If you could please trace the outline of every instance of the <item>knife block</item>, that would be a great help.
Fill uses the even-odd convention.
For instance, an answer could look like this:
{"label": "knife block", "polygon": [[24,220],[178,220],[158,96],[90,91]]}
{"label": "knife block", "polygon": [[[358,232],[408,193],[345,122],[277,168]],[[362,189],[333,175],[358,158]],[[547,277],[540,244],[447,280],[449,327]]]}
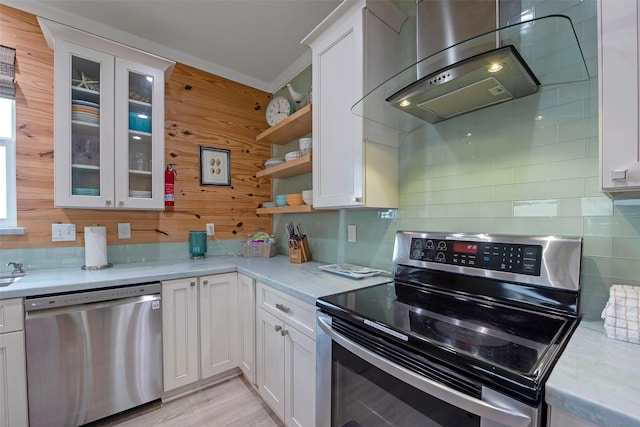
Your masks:
{"label": "knife block", "polygon": [[300,264],[311,260],[311,253],[307,237],[306,235],[301,238],[298,242],[298,248],[289,248],[289,259],[290,263],[295,263]]}

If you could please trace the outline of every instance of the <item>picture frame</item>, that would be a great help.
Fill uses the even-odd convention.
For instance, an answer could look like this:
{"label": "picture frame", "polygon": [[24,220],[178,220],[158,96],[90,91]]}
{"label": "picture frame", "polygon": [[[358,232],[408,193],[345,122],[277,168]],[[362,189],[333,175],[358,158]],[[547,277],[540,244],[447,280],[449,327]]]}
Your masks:
{"label": "picture frame", "polygon": [[203,146],[200,146],[200,186],[231,186],[230,154],[230,150]]}

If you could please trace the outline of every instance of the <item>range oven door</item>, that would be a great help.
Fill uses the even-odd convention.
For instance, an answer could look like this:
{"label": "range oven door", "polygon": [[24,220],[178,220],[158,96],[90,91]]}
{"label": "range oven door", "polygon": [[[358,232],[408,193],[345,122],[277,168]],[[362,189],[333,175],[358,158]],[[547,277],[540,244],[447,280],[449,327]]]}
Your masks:
{"label": "range oven door", "polygon": [[[325,313],[318,311],[316,370],[317,385],[316,402],[316,427],[403,426],[492,427],[496,426],[535,427],[540,425],[539,408],[534,408],[488,388],[477,382],[441,366],[432,363],[349,323],[334,319]],[[376,352],[367,347],[377,348]]]}

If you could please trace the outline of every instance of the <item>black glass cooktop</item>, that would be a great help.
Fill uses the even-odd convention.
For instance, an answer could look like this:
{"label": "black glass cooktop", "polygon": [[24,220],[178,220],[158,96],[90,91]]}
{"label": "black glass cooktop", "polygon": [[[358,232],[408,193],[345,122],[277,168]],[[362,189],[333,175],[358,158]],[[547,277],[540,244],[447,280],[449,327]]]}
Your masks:
{"label": "black glass cooktop", "polygon": [[561,316],[523,309],[461,295],[453,295],[410,285],[389,283],[320,298],[317,305],[333,314],[402,343],[409,345],[423,354],[438,355],[449,364],[470,364],[475,367],[494,372],[498,371],[507,377],[511,374],[531,379],[535,382],[552,356],[554,349],[570,327],[571,320]]}

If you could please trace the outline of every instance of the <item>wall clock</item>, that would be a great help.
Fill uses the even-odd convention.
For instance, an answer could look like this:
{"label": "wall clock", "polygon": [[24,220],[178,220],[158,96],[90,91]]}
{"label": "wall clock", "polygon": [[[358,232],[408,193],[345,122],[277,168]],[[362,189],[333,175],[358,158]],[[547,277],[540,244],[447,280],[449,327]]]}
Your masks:
{"label": "wall clock", "polygon": [[282,96],[275,96],[269,103],[266,110],[266,120],[269,125],[273,126],[281,121],[290,115],[293,111],[292,104],[286,97]]}

